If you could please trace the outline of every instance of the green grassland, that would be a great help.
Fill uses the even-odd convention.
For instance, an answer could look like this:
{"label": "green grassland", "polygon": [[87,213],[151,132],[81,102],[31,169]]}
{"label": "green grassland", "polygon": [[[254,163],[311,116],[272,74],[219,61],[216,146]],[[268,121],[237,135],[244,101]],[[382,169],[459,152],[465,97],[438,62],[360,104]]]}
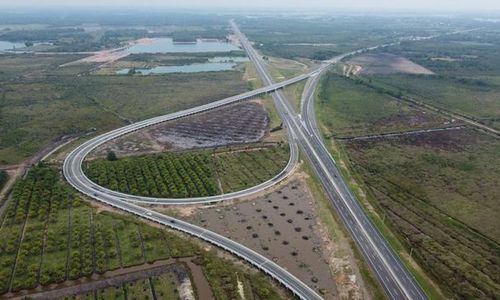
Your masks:
{"label": "green grassland", "polygon": [[95,128],[99,133],[121,126],[130,121],[135,121],[161,114],[168,113],[206,103],[246,91],[249,85],[241,78],[244,73],[237,71],[189,74],[173,74],[162,76],[92,76],[61,73],[65,69],[57,66],[69,59],[63,56],[41,58],[31,55],[15,57],[16,64],[12,64],[12,56],[1,55],[0,60],[2,74],[0,74],[0,133],[0,164],[10,164],[19,162],[29,157],[61,136],[72,134],[82,134],[91,131]]}
{"label": "green grassland", "polygon": [[209,150],[184,153],[166,153],[162,154],[123,158],[116,161],[98,160],[88,162],[85,171],[90,179],[101,185],[117,191],[139,195],[158,197],[166,197],[181,198],[186,197],[209,196],[241,190],[255,185],[271,178],[282,170],[288,161],[289,151],[285,144],[268,148],[260,148],[243,151],[239,150],[233,151],[229,149],[223,152],[214,152]]}
{"label": "green grassland", "polygon": [[[238,293],[236,272],[241,270],[226,260],[220,258],[213,252],[208,252],[192,241],[180,237],[172,232],[154,227],[150,227],[135,218],[108,212],[100,212],[82,200],[62,182],[60,174],[50,167],[41,164],[32,168],[27,177],[17,182],[5,213],[0,217],[0,292],[15,291],[22,289],[62,282],[68,279],[76,279],[102,273],[106,271],[163,259],[182,257],[196,257],[218,299],[232,298]],[[269,282],[263,274],[250,272],[244,275],[246,280],[251,285],[248,289],[256,291],[257,299],[266,299],[265,295],[277,300],[280,291]],[[126,287],[126,294],[137,295],[138,299],[143,299],[142,284]],[[77,297],[94,299],[94,293]],[[115,295],[114,290],[107,294]],[[106,296],[101,296],[105,299],[113,299]]]}
{"label": "green grassland", "polygon": [[316,108],[320,122],[329,130],[328,135],[341,136],[349,136],[380,133],[434,127],[442,125],[447,120],[432,113],[425,113],[395,98],[352,80],[330,72],[325,75],[321,80],[318,93],[319,101]]}
{"label": "green grassland", "polygon": [[397,74],[395,75],[389,75],[364,77],[372,80],[371,85],[377,87],[381,87],[391,91],[401,91],[402,97],[407,97],[433,106],[437,108],[471,118],[489,126],[500,129],[500,103],[498,100],[500,96],[500,84],[477,79],[458,78],[443,76],[426,76]]}

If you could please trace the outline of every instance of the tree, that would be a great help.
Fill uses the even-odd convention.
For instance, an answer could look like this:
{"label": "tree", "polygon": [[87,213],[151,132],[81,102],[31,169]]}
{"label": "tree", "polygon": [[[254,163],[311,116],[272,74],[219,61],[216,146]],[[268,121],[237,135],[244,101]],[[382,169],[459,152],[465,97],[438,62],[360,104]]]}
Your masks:
{"label": "tree", "polygon": [[118,159],[116,155],[113,151],[109,151],[107,155],[107,160],[110,161],[117,161]]}

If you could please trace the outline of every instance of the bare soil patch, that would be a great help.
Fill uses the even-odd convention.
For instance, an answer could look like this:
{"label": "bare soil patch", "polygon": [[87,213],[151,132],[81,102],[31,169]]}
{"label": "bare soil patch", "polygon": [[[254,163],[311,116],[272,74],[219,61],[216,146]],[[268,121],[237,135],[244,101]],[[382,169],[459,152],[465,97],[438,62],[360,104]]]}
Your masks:
{"label": "bare soil patch", "polygon": [[93,156],[104,156],[110,151],[120,154],[138,154],[164,152],[170,150],[182,150],[223,146],[234,144],[254,143],[262,140],[267,133],[269,125],[269,117],[263,106],[257,102],[245,102],[225,107],[215,110],[169,122],[162,123],[128,135],[104,144],[94,151]]}
{"label": "bare soil patch", "polygon": [[[434,74],[432,71],[403,57],[386,53],[375,53],[373,54],[367,54],[356,57],[347,62],[347,63],[355,66],[351,68],[355,74],[392,74],[396,73],[419,74]],[[361,68],[356,68],[357,65]]]}
{"label": "bare soil patch", "polygon": [[333,262],[340,266],[344,264],[332,259],[325,245],[324,232],[321,228],[312,198],[303,181],[296,179],[279,189],[265,196],[250,201],[240,202],[234,202],[230,205],[215,206],[190,212],[189,216],[183,218],[188,221],[222,234],[243,244],[266,256],[285,268],[310,286],[324,294],[327,299],[338,297],[337,282],[332,273],[337,271],[331,269]]}

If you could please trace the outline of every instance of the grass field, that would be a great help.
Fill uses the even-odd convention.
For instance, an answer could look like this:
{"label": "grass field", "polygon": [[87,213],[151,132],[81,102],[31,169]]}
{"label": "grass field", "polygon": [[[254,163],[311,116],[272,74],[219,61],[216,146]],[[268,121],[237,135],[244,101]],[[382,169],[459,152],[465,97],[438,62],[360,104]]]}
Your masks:
{"label": "grass field", "polygon": [[498,100],[500,96],[500,83],[478,79],[459,78],[443,76],[427,76],[395,74],[397,75],[391,75],[371,77],[365,77],[365,80],[372,80],[372,85],[382,87],[394,91],[401,91],[401,95],[413,99],[432,105],[432,106],[462,115],[498,129],[500,128],[500,103]]}
{"label": "grass field", "polygon": [[185,197],[208,196],[241,190],[255,185],[271,178],[282,170],[288,161],[289,152],[285,144],[266,148],[249,149],[245,151],[229,149],[225,151],[215,153],[209,150],[185,153],[168,153],[136,157],[123,158],[116,161],[99,160],[89,162],[85,171],[89,177],[97,183],[111,189],[132,194],[159,197],[167,197],[180,198]]}
{"label": "grass field", "polygon": [[329,135],[340,136],[351,136],[382,133],[442,126],[447,120],[434,114],[423,112],[402,102],[388,95],[331,72],[326,74],[320,83],[318,95],[319,99],[316,109],[320,121],[329,131]]}
{"label": "grass field", "polygon": [[[163,259],[181,257],[196,257],[198,262],[219,299],[226,299],[227,295],[236,295],[238,290],[236,272],[241,270],[226,260],[220,258],[214,253],[205,251],[198,245],[169,231],[147,225],[132,217],[106,212],[100,212],[82,200],[61,181],[60,173],[49,167],[40,165],[32,168],[27,177],[17,183],[7,209],[0,219],[0,292],[15,291],[22,289],[62,282],[68,279],[76,279],[111,270]],[[275,300],[282,291],[269,283],[263,274],[250,272],[244,275],[252,290],[257,290],[256,294],[265,293]],[[142,292],[143,282],[126,287],[126,292],[138,299],[145,299]],[[94,299],[94,293],[77,297]],[[114,291],[105,291],[104,294],[114,294]],[[167,294],[168,287],[163,287]]]}
{"label": "grass field", "polygon": [[187,108],[217,100],[243,92],[248,89],[247,83],[242,79],[243,73],[239,71],[187,74],[173,74],[162,76],[98,76],[84,75],[78,76],[74,73],[64,73],[58,65],[71,59],[64,55],[55,57],[24,55],[13,57],[3,54],[0,58],[0,83],[2,87],[0,94],[0,127],[4,130],[0,131],[0,164],[12,164],[24,160],[62,136],[70,134],[81,134],[95,130],[101,132],[121,126],[130,121],[134,121]]}
{"label": "grass field", "polygon": [[[402,244],[423,269],[437,282],[446,295],[461,298],[493,298],[499,293],[498,276],[500,268],[498,257],[500,236],[498,218],[498,190],[500,170],[496,153],[500,152],[500,144],[496,138],[470,129],[465,129],[383,139],[335,142],[357,185],[358,195],[364,195],[381,219],[396,235],[399,240],[391,243]],[[333,75],[327,75],[321,83],[317,111],[323,132],[328,137],[362,135],[388,131],[394,131],[441,125],[444,119],[437,116],[424,115],[416,109],[397,100],[386,93],[386,85],[380,90],[378,83],[392,77],[392,82],[401,87],[407,78],[413,88],[418,83],[422,92],[435,93],[445,90],[455,94],[447,98],[466,103],[463,99],[468,94],[452,85],[459,80],[441,77],[397,75],[370,77],[362,76],[363,83]],[[470,104],[471,109],[496,112],[493,107],[484,108]],[[449,108],[460,107],[456,102],[450,101]],[[402,87],[402,94],[408,92]],[[373,88],[369,86],[377,81]]]}
{"label": "grass field", "polygon": [[500,175],[499,162],[496,154],[500,149],[500,145],[496,139],[470,130],[455,132],[435,133],[422,136],[367,142],[351,142],[345,145],[352,167],[366,186],[374,204],[381,212],[424,268],[440,282],[447,292],[458,297],[493,297],[499,293],[498,276],[500,268],[500,263],[498,259],[500,235],[498,219],[498,188]]}
{"label": "grass field", "polygon": [[493,26],[484,26],[479,29],[472,31],[438,37],[434,39],[423,41],[409,41],[380,50],[405,57],[433,71],[437,76],[410,75],[398,74],[383,76],[368,76],[362,77],[365,81],[369,80],[370,84],[396,94],[423,102],[438,108],[465,116],[497,129],[500,129],[500,81],[499,77],[500,67],[500,60],[498,56],[500,49],[500,30]]}

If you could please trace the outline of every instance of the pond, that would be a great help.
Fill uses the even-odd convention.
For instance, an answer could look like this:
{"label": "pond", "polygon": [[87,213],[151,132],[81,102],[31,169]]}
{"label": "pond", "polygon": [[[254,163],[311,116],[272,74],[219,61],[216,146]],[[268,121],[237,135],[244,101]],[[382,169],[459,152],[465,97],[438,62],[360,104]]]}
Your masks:
{"label": "pond", "polygon": [[[210,59],[207,63],[198,63],[186,65],[170,66],[158,66],[150,69],[146,68],[136,68],[135,71],[143,75],[157,74],[180,73],[193,73],[200,72],[223,71],[232,70],[238,63],[248,61],[250,60],[246,57],[215,57]],[[125,68],[116,72],[116,74],[124,75],[129,73],[130,68]]]}
{"label": "pond", "polygon": [[[180,73],[191,73],[202,72],[219,71],[223,71],[232,70],[236,63],[224,63],[210,62],[208,63],[199,63],[187,65],[177,66],[159,66],[149,69],[142,69],[138,68],[134,71],[143,75],[157,74]],[[127,74],[131,70],[127,68],[119,70],[115,74]]]}
{"label": "pond", "polygon": [[175,53],[180,52],[189,53],[212,52],[226,52],[240,50],[239,48],[229,43],[216,40],[207,40],[199,39],[194,42],[174,42],[172,38],[155,38],[144,42],[140,42],[127,48],[124,51],[131,54],[146,53]]}
{"label": "pond", "polygon": [[14,42],[4,41],[0,41],[0,51],[12,50],[22,48],[26,47],[24,43]]}

